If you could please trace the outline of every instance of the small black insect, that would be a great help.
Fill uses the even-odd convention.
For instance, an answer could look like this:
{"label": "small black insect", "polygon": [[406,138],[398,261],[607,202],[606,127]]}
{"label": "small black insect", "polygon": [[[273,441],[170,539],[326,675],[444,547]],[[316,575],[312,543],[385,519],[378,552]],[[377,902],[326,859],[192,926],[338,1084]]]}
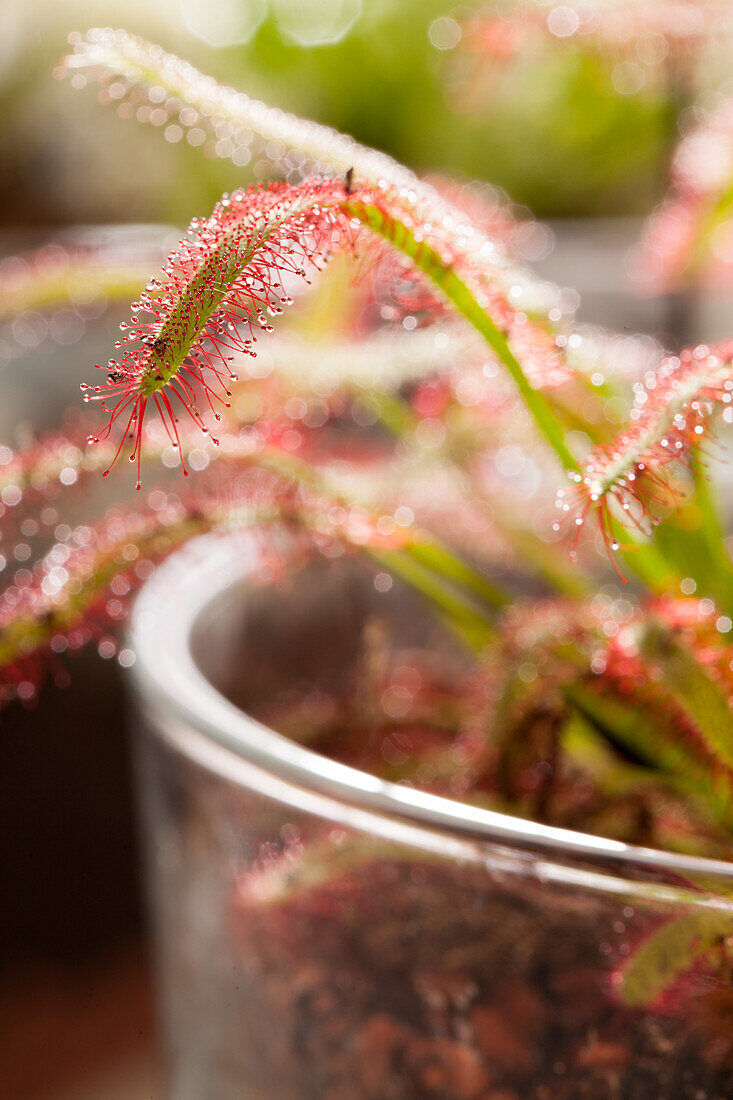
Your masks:
{"label": "small black insect", "polygon": [[108,382],[112,384],[123,382],[125,379],[125,374],[120,371],[113,371],[108,374]]}
{"label": "small black insect", "polygon": [[353,192],[354,168],[350,167],[345,174],[344,183],[344,189],[347,195],[351,195]]}
{"label": "small black insect", "polygon": [[151,339],[147,339],[146,342],[150,348],[159,358],[163,358],[168,349],[169,343],[167,338],[159,336]]}

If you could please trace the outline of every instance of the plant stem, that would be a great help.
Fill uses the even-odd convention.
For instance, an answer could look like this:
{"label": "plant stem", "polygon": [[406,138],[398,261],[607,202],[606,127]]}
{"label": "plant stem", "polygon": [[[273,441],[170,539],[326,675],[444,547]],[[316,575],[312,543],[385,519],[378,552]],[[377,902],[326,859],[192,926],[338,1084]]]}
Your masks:
{"label": "plant stem", "polygon": [[566,470],[580,472],[579,464],[565,443],[565,430],[542,393],[533,387],[510,347],[507,338],[479,303],[470,288],[450,263],[446,263],[437,251],[425,241],[418,241],[410,228],[376,205],[353,200],[345,202],[342,207],[345,213],[388,241],[412,261],[443,293],[459,312],[483,337],[509,372],[538,428]]}
{"label": "plant stem", "polygon": [[441,576],[425,566],[410,554],[409,549],[402,550],[380,549],[365,546],[364,552],[375,561],[406,581],[425,596],[439,611],[446,622],[475,653],[480,654],[493,637],[493,631],[485,616],[451,586],[444,583]]}
{"label": "plant stem", "polygon": [[507,594],[471,565],[437,541],[424,537],[419,541],[412,542],[405,547],[405,551],[417,562],[441,576],[458,584],[478,596],[491,607],[499,609],[509,604],[512,600]]}
{"label": "plant stem", "polygon": [[[481,632],[487,639],[492,634],[488,609],[499,610],[510,602],[509,596],[471,565],[439,541],[426,533],[412,529],[402,546],[387,549],[361,544],[357,547],[384,564],[389,560],[392,568],[406,579],[412,579],[425,595],[431,587],[436,597],[436,603],[446,611],[451,607],[455,608],[459,620],[463,621],[470,610],[470,618],[482,627],[473,632],[475,637]],[[341,503],[346,506],[354,506],[355,502],[344,498],[326,483],[313,468],[295,457],[275,450],[265,450],[254,457],[253,462]],[[479,597],[487,607],[482,610],[473,600],[467,600],[465,595],[456,591],[456,585]]]}

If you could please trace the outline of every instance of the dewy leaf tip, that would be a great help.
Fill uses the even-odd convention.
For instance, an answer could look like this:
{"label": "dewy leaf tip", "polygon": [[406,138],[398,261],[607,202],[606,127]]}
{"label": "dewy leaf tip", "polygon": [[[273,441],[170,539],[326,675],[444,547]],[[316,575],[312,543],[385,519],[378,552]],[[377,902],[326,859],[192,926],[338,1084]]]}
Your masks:
{"label": "dewy leaf tip", "polygon": [[119,358],[108,361],[106,383],[82,386],[84,401],[98,401],[109,417],[105,428],[91,443],[107,438],[118,425],[122,426],[120,443],[110,465],[116,461],[129,437],[132,442],[130,461],[137,464],[139,488],[142,430],[147,409],[153,407],[167,430],[171,444],[180,451],[178,418],[182,411],[205,433],[209,432],[200,410],[203,404],[218,422],[231,394],[229,386],[237,378],[231,366],[236,355],[253,355],[258,333],[272,331],[270,320],[292,302],[284,281],[293,277],[306,278],[308,266],[317,268],[352,236],[339,208],[344,196],[343,183],[318,180],[295,186],[279,184],[241,189],[223,197],[209,218],[192,222],[189,234],[167,258],[161,279],[152,279],[132,307],[131,321],[120,324],[122,335],[116,346],[123,349]]}

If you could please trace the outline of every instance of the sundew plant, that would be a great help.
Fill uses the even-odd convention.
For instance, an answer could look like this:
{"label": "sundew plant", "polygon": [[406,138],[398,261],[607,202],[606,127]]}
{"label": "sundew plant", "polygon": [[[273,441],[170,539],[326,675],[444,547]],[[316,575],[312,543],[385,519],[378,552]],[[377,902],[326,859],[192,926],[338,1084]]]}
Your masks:
{"label": "sundew plant", "polygon": [[[178,58],[121,31],[101,29],[76,38],[58,73],[121,115],[158,126],[169,141],[188,140],[240,166],[255,154],[277,181],[237,187],[192,224],[158,269],[141,278],[139,261],[106,267],[98,255],[79,250],[57,265],[26,258],[23,281],[4,287],[3,316],[60,308],[82,283],[103,286],[109,302],[134,298],[115,347],[82,384],[83,417],[20,450],[0,449],[0,489],[6,586],[0,597],[0,681],[3,701],[33,702],[46,674],[65,676],[65,655],[90,642],[111,658],[131,594],[166,554],[200,532],[250,527],[278,569],[276,532],[285,528],[301,554],[363,556],[382,588],[398,577],[421,593],[470,654],[472,673],[451,695],[455,744],[429,752],[434,789],[525,816],[678,851],[730,857],[733,825],[733,563],[708,466],[733,415],[733,344],[664,351],[651,340],[595,330],[574,322],[571,296],[535,278],[512,254],[518,235],[511,204],[492,190],[424,181],[383,154],[219,85]],[[619,969],[618,992],[631,1003],[660,994],[696,958],[722,952],[723,927],[700,919],[666,925]],[[90,515],[90,487],[106,476],[105,514]],[[366,763],[398,779],[382,758]]]}

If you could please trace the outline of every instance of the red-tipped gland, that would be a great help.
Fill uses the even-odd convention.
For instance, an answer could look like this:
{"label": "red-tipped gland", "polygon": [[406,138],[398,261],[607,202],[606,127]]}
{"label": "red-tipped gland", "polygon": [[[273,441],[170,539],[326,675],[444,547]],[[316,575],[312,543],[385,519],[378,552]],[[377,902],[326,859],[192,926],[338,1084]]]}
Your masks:
{"label": "red-tipped gland", "polygon": [[638,384],[629,423],[611,444],[596,447],[588,456],[582,474],[572,474],[574,489],[559,491],[556,504],[565,514],[573,516],[580,532],[587,515],[595,512],[604,543],[611,556],[620,547],[612,533],[613,520],[647,537],[658,520],[649,507],[678,503],[682,495],[672,476],[674,466],[691,466],[703,442],[711,436],[717,414],[722,410],[724,416],[733,416],[733,343],[712,348],[702,345],[663,360],[657,371],[647,377],[645,385]]}
{"label": "red-tipped gland", "polygon": [[234,355],[254,355],[255,330],[272,331],[265,312],[279,313],[290,299],[283,286],[284,276],[304,277],[307,267],[320,267],[334,249],[347,244],[352,234],[339,208],[344,198],[341,182],[311,181],[297,187],[281,184],[239,190],[223,197],[210,218],[196,222],[194,235],[181,241],[164,266],[165,281],[152,280],[134,308],[147,313],[151,319],[131,329],[122,323],[124,354],[103,368],[109,376],[105,385],[83,387],[84,400],[97,400],[109,414],[108,424],[98,438],[106,439],[118,423],[122,424],[121,440],[108,469],[114,464],[129,438],[133,442],[129,460],[137,464],[139,489],[142,433],[148,403],[152,403],[173,445],[180,451],[178,420],[181,409],[203,432],[207,431],[200,409],[202,400],[218,421],[222,419],[214,405],[228,406],[228,382],[237,378],[230,365]]}

